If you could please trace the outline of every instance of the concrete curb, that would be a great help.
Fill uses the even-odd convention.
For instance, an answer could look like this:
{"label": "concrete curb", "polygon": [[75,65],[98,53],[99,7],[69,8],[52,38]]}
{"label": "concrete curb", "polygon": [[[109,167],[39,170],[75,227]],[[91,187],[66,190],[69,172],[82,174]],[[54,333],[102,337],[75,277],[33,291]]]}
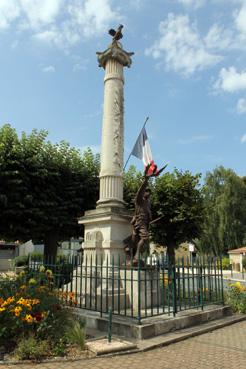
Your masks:
{"label": "concrete curb", "polygon": [[166,335],[156,337],[154,341],[157,341],[157,337],[159,342],[150,343],[151,339],[144,341],[137,342],[138,348],[132,350],[104,355],[99,356],[101,357],[105,357],[123,355],[144,352],[154,349],[166,346],[183,341],[187,339],[207,333],[234,324],[238,323],[242,321],[246,320],[246,315],[234,315],[227,318],[222,319],[203,324],[198,327],[197,326],[193,327],[172,333],[164,334]]}

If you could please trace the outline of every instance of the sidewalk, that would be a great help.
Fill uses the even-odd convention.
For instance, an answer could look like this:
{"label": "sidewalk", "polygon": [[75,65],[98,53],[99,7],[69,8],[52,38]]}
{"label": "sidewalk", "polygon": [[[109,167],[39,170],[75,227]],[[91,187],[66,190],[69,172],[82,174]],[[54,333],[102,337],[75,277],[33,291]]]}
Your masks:
{"label": "sidewalk", "polygon": [[224,270],[223,273],[223,278],[224,282],[229,281],[234,282],[238,282],[236,281],[246,284],[246,273],[233,272],[231,276],[231,271]]}
{"label": "sidewalk", "polygon": [[[66,362],[48,363],[34,364],[0,365],[0,369],[76,369],[80,368],[87,369],[158,369],[220,369],[246,369],[246,321],[239,322],[223,328],[219,328],[219,323],[217,320],[217,330],[187,339],[184,341],[171,344],[165,347],[161,347],[153,349],[154,345],[160,345],[161,341],[157,342],[156,339],[163,340],[161,336],[154,339],[142,341],[142,352],[120,355],[100,357],[91,359]],[[200,327],[193,327],[193,332],[186,330],[188,332],[172,332],[173,338],[179,339],[178,335],[182,333],[195,334],[195,330]],[[200,328],[206,328],[204,323]],[[246,316],[241,316],[243,320]],[[208,330],[212,328],[206,327]]]}

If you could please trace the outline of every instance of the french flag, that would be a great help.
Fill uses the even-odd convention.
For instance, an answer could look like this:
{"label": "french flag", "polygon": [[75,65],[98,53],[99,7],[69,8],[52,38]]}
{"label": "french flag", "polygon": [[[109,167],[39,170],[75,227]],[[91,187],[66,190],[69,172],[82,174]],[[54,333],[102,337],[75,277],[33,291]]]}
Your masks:
{"label": "french flag", "polygon": [[143,161],[145,167],[146,167],[153,161],[152,156],[152,155],[145,127],[143,127],[138,137],[131,154]]}
{"label": "french flag", "polygon": [[157,166],[152,158],[152,155],[145,127],[143,127],[138,137],[131,154],[143,161],[145,169],[145,175],[148,176],[156,176],[160,175],[162,171],[166,168],[167,165],[158,170]]}

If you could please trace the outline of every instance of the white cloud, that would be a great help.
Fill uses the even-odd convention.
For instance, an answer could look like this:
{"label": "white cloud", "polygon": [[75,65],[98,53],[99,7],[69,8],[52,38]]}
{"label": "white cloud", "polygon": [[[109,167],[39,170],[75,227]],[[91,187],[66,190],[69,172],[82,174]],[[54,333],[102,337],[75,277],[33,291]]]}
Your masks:
{"label": "white cloud", "polygon": [[81,27],[81,31],[85,37],[89,37],[94,35],[100,32],[105,31],[105,26],[106,28],[110,21],[115,21],[115,18],[118,18],[117,14],[112,10],[110,5],[109,0],[88,0],[84,1],[82,0],[71,3],[68,7],[68,12],[71,17],[71,27]]}
{"label": "white cloud", "polygon": [[234,43],[234,37],[233,33],[230,29],[226,29],[221,26],[217,24],[213,24],[209,30],[204,40],[207,48],[210,49],[224,50],[235,46]]}
{"label": "white cloud", "polygon": [[0,0],[0,29],[5,29],[9,28],[12,22],[19,17],[20,12],[20,8],[17,0]]}
{"label": "white cloud", "polygon": [[186,15],[174,15],[173,13],[169,13],[167,19],[161,22],[159,26],[160,37],[150,48],[146,50],[146,54],[151,56],[155,59],[162,59],[168,68],[187,76],[191,75],[198,70],[202,70],[214,65],[221,61],[222,57],[214,53],[210,52],[206,46],[206,42],[204,40],[199,34],[195,24],[190,23],[190,18]]}
{"label": "white cloud", "polygon": [[111,21],[115,21],[120,19],[118,13],[112,10],[109,0],[71,0],[66,8],[67,19],[58,25],[54,25],[49,28],[36,33],[33,37],[41,41],[50,43],[61,48],[67,48],[72,46],[84,39],[88,39],[91,37],[96,36],[105,31],[109,25]]}
{"label": "white cloud", "polygon": [[246,143],[246,134],[244,134],[241,138],[241,140],[240,140],[242,144],[245,143]]}
{"label": "white cloud", "polygon": [[215,82],[214,86],[215,90],[222,90],[222,91],[231,93],[239,91],[244,90],[246,89],[246,71],[238,72],[237,72],[236,68],[232,66],[227,69],[226,68],[222,68],[219,74],[219,79]]}
{"label": "white cloud", "polygon": [[237,111],[239,114],[243,114],[246,113],[246,100],[245,98],[241,98],[238,100],[237,107]]}
{"label": "white cloud", "polygon": [[39,28],[40,26],[52,23],[56,18],[60,11],[63,0],[20,0],[20,4],[23,12],[27,19],[31,28]]}
{"label": "white cloud", "polygon": [[205,4],[205,0],[179,0],[177,1],[185,6],[194,7],[194,8],[198,8]]}
{"label": "white cloud", "polygon": [[55,72],[55,67],[51,65],[45,67],[44,68],[43,66],[42,71],[46,73],[50,73]]}
{"label": "white cloud", "polygon": [[234,16],[235,18],[235,22],[236,26],[239,31],[240,32],[246,36],[246,4],[245,0],[242,0],[242,5],[240,9],[236,11]]}
{"label": "white cloud", "polygon": [[0,29],[6,29],[13,25],[21,32],[30,31],[34,39],[54,45],[61,48],[68,48],[78,43],[82,40],[97,36],[106,31],[111,22],[120,21],[121,17],[119,16],[118,12],[113,10],[111,4],[112,0],[21,0],[0,0]]}

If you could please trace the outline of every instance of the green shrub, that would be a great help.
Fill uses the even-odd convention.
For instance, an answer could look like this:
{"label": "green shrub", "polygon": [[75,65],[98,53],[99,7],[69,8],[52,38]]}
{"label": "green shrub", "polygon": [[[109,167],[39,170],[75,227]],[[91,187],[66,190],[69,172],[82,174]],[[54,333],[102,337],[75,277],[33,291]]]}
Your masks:
{"label": "green shrub", "polygon": [[230,260],[229,257],[223,257],[222,260],[222,269],[225,270],[230,270],[231,268]]}
{"label": "green shrub", "polygon": [[38,361],[45,357],[49,355],[50,349],[49,350],[50,344],[47,340],[39,340],[33,335],[28,336],[30,337],[22,337],[18,342],[16,347],[14,351],[14,355],[20,360],[34,360]]}
{"label": "green shrub", "polygon": [[21,256],[17,256],[14,260],[14,265],[17,267],[23,266],[27,266],[28,264],[28,256],[24,256],[25,255]]}
{"label": "green shrub", "polygon": [[33,262],[39,262],[43,261],[44,256],[43,255],[42,253],[38,252],[34,252],[30,254],[30,257]]}
{"label": "green shrub", "polygon": [[235,282],[237,283],[231,284],[229,286],[226,295],[226,301],[232,308],[234,312],[242,313],[246,313],[246,287],[239,282]]}
{"label": "green shrub", "polygon": [[72,321],[70,326],[67,329],[65,337],[69,343],[75,344],[81,348],[82,349],[84,349],[85,341],[85,323],[83,320],[77,319]]}

